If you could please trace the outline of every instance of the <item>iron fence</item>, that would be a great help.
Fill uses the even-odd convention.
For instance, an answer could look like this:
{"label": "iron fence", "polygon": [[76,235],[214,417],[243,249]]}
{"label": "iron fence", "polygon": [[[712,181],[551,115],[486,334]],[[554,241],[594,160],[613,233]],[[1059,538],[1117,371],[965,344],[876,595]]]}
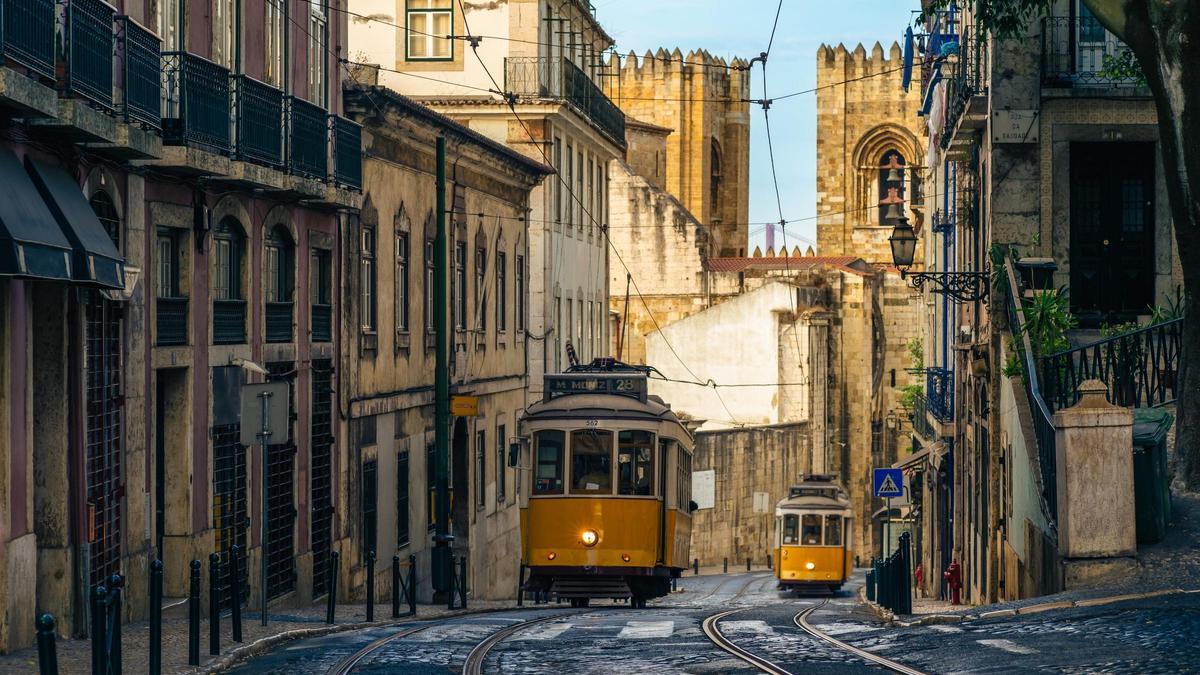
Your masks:
{"label": "iron fence", "polygon": [[243,74],[232,76],[230,81],[232,114],[236,134],[234,150],[235,158],[262,164],[272,167],[282,167],[284,158],[283,145],[284,95],[282,91],[248,76]]}
{"label": "iron fence", "polygon": [[265,338],[268,343],[283,343],[292,342],[294,337],[293,322],[293,302],[267,302],[265,308]]}
{"label": "iron fence", "polygon": [[168,144],[194,144],[220,154],[227,154],[231,151],[230,98],[230,84],[229,71],[220,65],[191,53],[175,51],[162,53],[162,73],[164,93],[162,111],[163,141]]}
{"label": "iron fence", "polygon": [[289,408],[292,412],[288,425],[287,443],[268,445],[267,452],[266,480],[267,526],[266,554],[267,558],[267,592],[269,598],[276,598],[295,590],[296,580],[294,535],[296,514],[294,503],[296,446],[290,430],[297,415],[295,403],[295,365],[291,362],[273,362],[266,365],[272,381],[287,381],[289,385]]}
{"label": "iron fence", "polygon": [[988,54],[986,42],[980,39],[977,29],[970,26],[962,32],[955,56],[947,61],[943,69],[943,75],[946,88],[946,99],[947,109],[941,143],[944,150],[954,137],[957,126],[972,97],[984,95],[986,91],[987,80]]}
{"label": "iron fence", "polygon": [[[245,551],[249,526],[247,487],[247,450],[239,442],[240,424],[215,425],[212,429],[213,449],[213,493],[212,514],[216,548],[220,558],[220,595],[222,607],[231,607],[235,600],[235,587],[241,596],[236,602],[245,602],[249,595],[248,570],[245,564],[232,565],[234,545],[241,551]],[[234,583],[234,574],[238,575],[238,582]]]}
{"label": "iron fence", "polygon": [[1080,17],[1044,17],[1042,28],[1042,81],[1044,86],[1071,88],[1085,87],[1104,88],[1145,87],[1145,82],[1128,46],[1107,30],[1092,16]]}
{"label": "iron fence", "polygon": [[927,368],[926,373],[926,393],[928,409],[935,419],[943,423],[951,423],[954,418],[954,371],[941,368]]}
{"label": "iron fence", "polygon": [[625,145],[625,115],[583,71],[569,60],[559,57],[514,57],[505,59],[505,90],[524,97],[562,99],[587,118],[611,140],[621,146]]}
{"label": "iron fence", "polygon": [[362,190],[362,168],[361,125],[340,116],[331,115],[334,158],[334,179],[337,184],[356,190]]}
{"label": "iron fence", "polygon": [[1103,381],[1108,387],[1107,400],[1116,405],[1135,408],[1159,406],[1174,401],[1177,397],[1183,324],[1183,318],[1141,328],[1141,329],[1055,354],[1039,359],[1039,372],[1046,401],[1053,411],[1068,407],[1078,402],[1077,387],[1085,380],[1094,379]]}
{"label": "iron fence", "polygon": [[333,372],[332,361],[325,359],[314,359],[312,363],[311,466],[311,493],[310,498],[312,522],[310,544],[313,557],[313,597],[318,597],[329,592],[332,566],[331,554],[333,509],[332,504],[332,457],[333,435],[332,376]]}
{"label": "iron fence", "polygon": [[246,342],[246,302],[242,300],[214,300],[213,305],[213,344],[240,344]]}
{"label": "iron fence", "polygon": [[65,86],[67,92],[79,95],[106,109],[113,109],[113,61],[115,40],[114,27],[115,9],[101,0],[71,0],[65,8],[67,38],[64,42],[65,62]]}
{"label": "iron fence", "polygon": [[187,344],[188,298],[156,298],[156,344],[166,346]]}
{"label": "iron fence", "polygon": [[[47,78],[53,78],[55,74],[55,0],[3,0],[0,22],[2,22],[2,56],[26,67],[34,73]],[[111,57],[106,57],[105,63],[111,63]]]}
{"label": "iron fence", "polygon": [[137,121],[155,129],[161,128],[161,91],[162,81],[160,73],[162,66],[160,51],[161,42],[157,36],[129,17],[124,15],[116,17],[118,29],[118,55],[121,65],[122,81],[119,111],[127,122]]}
{"label": "iron fence", "polygon": [[328,139],[327,112],[318,106],[295,96],[289,98],[288,115],[289,124],[288,129],[289,137],[288,168],[291,173],[308,178],[323,180],[328,179]]}

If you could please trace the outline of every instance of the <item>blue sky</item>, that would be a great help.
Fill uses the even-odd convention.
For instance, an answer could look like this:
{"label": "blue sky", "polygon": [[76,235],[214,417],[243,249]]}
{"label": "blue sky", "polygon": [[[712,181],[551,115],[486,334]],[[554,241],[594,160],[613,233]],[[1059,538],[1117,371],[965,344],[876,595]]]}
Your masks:
{"label": "blue sky", "polygon": [[[703,48],[718,56],[751,58],[766,49],[777,4],[774,0],[752,0],[748,2],[718,2],[714,0],[593,0],[599,19],[622,53],[679,47],[682,52]],[[769,95],[775,96],[815,86],[815,55],[820,43],[845,43],[849,49],[861,41],[868,51],[877,40],[887,49],[893,41],[899,42],[917,2],[900,0],[785,0],[768,64]],[[770,110],[772,135],[784,218],[799,221],[788,225],[788,246],[798,243],[793,235],[815,240],[815,94],[807,94],[776,103]],[[750,222],[759,223],[779,220],[761,108],[753,105],[750,180]],[[762,73],[756,64],[752,79],[752,98],[762,97]],[[764,241],[763,226],[752,224],[749,251]],[[783,240],[777,231],[777,246]]]}

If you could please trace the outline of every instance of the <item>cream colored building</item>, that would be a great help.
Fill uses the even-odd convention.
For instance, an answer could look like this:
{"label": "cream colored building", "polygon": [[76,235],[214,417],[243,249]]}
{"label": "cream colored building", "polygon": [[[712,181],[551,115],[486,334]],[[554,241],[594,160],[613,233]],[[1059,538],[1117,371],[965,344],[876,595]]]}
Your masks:
{"label": "cream colored building", "polygon": [[[555,168],[556,175],[535,188],[531,197],[529,243],[530,266],[529,385],[531,400],[540,396],[544,374],[568,367],[567,345],[572,345],[580,361],[607,355],[608,245],[603,232],[608,223],[607,164],[625,153],[625,119],[600,88],[607,73],[600,55],[614,44],[585,2],[554,3],[526,0],[501,3],[476,3],[352,0],[350,10],[363,15],[387,17],[386,21],[357,21],[350,26],[350,53],[355,61],[379,65],[378,82],[403,93],[479,133]],[[474,49],[467,40],[436,37],[450,32],[455,36],[486,35]],[[499,90],[515,95],[512,108]],[[407,44],[403,32],[390,23],[409,27]]]}

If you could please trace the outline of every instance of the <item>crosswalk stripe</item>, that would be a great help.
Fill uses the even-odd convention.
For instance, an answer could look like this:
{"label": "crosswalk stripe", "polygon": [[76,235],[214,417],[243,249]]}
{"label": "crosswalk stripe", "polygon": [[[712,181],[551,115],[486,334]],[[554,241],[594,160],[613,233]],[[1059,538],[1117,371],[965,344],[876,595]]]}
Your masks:
{"label": "crosswalk stripe", "polygon": [[636,639],[667,638],[671,636],[674,630],[674,621],[629,621],[618,634],[618,639]]}
{"label": "crosswalk stripe", "polygon": [[1037,649],[1019,645],[1011,640],[1003,639],[986,639],[982,640],[977,640],[978,643],[985,646],[991,647],[1015,654],[1034,654],[1039,653]]}
{"label": "crosswalk stripe", "polygon": [[563,622],[561,623],[555,623],[541,624],[520,633],[508,639],[511,640],[548,640],[556,638],[573,627],[573,623]]}
{"label": "crosswalk stripe", "polygon": [[775,630],[764,621],[758,620],[742,620],[738,621],[721,621],[718,625],[719,630],[723,633],[740,632],[746,632],[762,634],[774,634]]}
{"label": "crosswalk stripe", "polygon": [[948,633],[959,633],[964,632],[962,628],[956,626],[946,625],[930,625],[929,628],[934,631]]}

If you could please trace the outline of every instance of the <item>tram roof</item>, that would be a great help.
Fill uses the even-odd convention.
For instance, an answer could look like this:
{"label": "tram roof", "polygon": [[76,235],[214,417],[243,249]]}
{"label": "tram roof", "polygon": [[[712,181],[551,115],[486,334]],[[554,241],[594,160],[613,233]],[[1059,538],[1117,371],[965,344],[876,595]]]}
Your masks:
{"label": "tram roof", "polygon": [[659,396],[650,395],[643,401],[628,396],[604,393],[590,393],[556,397],[550,400],[544,400],[533,404],[528,407],[525,414],[525,419],[556,419],[585,417],[602,419],[606,417],[629,419],[642,419],[657,421],[668,421],[682,424],[679,418]]}

